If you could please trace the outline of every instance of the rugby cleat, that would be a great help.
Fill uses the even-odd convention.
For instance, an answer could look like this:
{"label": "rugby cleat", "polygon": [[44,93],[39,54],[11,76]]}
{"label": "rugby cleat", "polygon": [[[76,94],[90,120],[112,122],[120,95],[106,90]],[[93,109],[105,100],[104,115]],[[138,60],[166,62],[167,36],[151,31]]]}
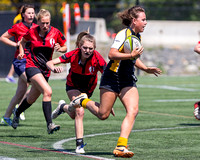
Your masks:
{"label": "rugby cleat", "polygon": [[194,111],[193,114],[194,112],[194,117],[198,120],[200,120],[200,101],[199,101],[195,103],[194,106]]}
{"label": "rugby cleat", "polygon": [[4,124],[6,126],[11,126],[12,124],[12,120],[9,118],[2,117],[1,120],[1,124]]}
{"label": "rugby cleat", "polygon": [[135,154],[131,151],[129,151],[127,147],[129,146],[124,147],[126,146],[118,146],[120,147],[116,147],[113,152],[113,153],[115,156],[116,157],[130,158]]}
{"label": "rugby cleat", "polygon": [[72,108],[76,108],[81,107],[81,100],[88,98],[87,94],[85,93],[83,93],[81,94],[75,98],[75,99],[70,102],[68,109],[69,111],[72,110],[74,109]]}
{"label": "rugby cleat", "polygon": [[12,127],[15,129],[18,127],[19,123],[19,118],[21,117],[17,117],[16,114],[16,110],[15,110],[13,119],[12,123]]}
{"label": "rugby cleat", "polygon": [[84,154],[85,153],[84,146],[87,144],[83,144],[79,146],[78,145],[75,151],[76,153],[80,154]]}
{"label": "rugby cleat", "polygon": [[58,105],[56,109],[53,111],[51,115],[52,119],[55,119],[61,114],[65,112],[60,110],[62,109],[60,108],[62,104],[65,104],[65,101],[64,100],[60,100]]}
{"label": "rugby cleat", "polygon": [[12,76],[8,77],[10,76],[8,76],[5,78],[6,82],[11,83],[16,83],[16,81],[14,77]]}
{"label": "rugby cleat", "polygon": [[60,128],[60,126],[58,125],[53,124],[55,123],[50,123],[47,128],[48,135],[49,134],[53,134],[53,132],[59,130]]}

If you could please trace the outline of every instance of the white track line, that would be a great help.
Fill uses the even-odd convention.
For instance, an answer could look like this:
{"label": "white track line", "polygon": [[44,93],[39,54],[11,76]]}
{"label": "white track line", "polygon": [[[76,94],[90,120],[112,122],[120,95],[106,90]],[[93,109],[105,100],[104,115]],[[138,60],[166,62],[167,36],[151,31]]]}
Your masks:
{"label": "white track line", "polygon": [[[62,145],[64,145],[62,144],[73,140],[73,141],[77,138],[75,137],[72,138],[64,139],[53,144],[53,148],[60,151],[67,153],[67,154],[80,156],[90,158],[101,160],[112,160],[110,159],[109,159],[102,157],[93,156],[84,154],[84,155],[77,154],[73,152],[70,152],[64,149]],[[171,130],[180,129],[191,128],[200,127],[198,126],[188,126],[186,127],[177,127],[161,128],[156,128],[144,129],[136,130],[132,130],[132,132],[141,132],[156,131]],[[117,132],[113,132],[101,133],[86,135],[85,134],[84,138],[87,137],[91,137],[100,136],[107,135],[118,134],[121,132],[119,131]]]}
{"label": "white track line", "polygon": [[[109,159],[102,157],[93,156],[84,154],[84,155],[73,153],[75,152],[70,152],[64,149],[62,145],[65,143],[76,139],[76,137],[74,137],[72,138],[64,139],[53,144],[53,148],[60,151],[64,152],[70,155],[75,155],[89,158],[101,160],[112,160],[110,159]],[[191,92],[200,91],[199,89],[181,88],[172,86],[162,85],[145,85],[139,84],[138,87],[141,88],[154,88],[170,90],[183,91],[187,91]],[[191,128],[198,127],[200,126],[194,126],[188,127],[189,126],[185,127],[179,127],[161,128],[144,129],[138,130],[134,130],[131,132],[139,132],[156,131],[169,130],[178,129]],[[198,99],[175,99],[173,100],[154,100],[154,102],[174,102],[191,101],[198,101]],[[118,134],[121,132],[109,132],[107,133],[100,133],[88,135],[83,136],[85,137],[92,137],[106,135]]]}
{"label": "white track line", "polygon": [[159,100],[153,100],[153,102],[191,102],[189,101],[194,102],[199,101],[200,99],[163,99]]}
{"label": "white track line", "polygon": [[141,84],[137,85],[138,87],[139,88],[153,88],[164,89],[169,90],[184,91],[190,91],[188,92],[200,91],[199,89],[184,88],[174,87],[174,86],[160,85],[146,85]]}
{"label": "white track line", "polygon": [[0,160],[16,160],[18,159],[6,157],[0,156]]}

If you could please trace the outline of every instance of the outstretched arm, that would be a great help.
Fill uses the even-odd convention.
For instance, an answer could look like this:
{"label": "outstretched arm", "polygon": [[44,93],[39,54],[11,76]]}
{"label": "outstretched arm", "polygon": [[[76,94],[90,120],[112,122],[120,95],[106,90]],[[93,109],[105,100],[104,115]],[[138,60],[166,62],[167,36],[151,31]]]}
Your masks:
{"label": "outstretched arm", "polygon": [[153,74],[156,76],[157,76],[163,72],[158,68],[156,67],[148,67],[145,65],[144,65],[142,61],[138,58],[136,61],[135,66],[142,70],[146,72],[146,73]]}
{"label": "outstretched arm", "polygon": [[59,66],[56,67],[55,65],[58,64],[62,63],[61,62],[59,58],[58,58],[51,60],[46,63],[46,65],[52,72],[57,73],[61,73],[63,71],[63,67]]}
{"label": "outstretched arm", "polygon": [[61,47],[59,43],[56,43],[54,49],[59,52],[64,53],[67,51],[67,46],[65,44],[62,46]]}

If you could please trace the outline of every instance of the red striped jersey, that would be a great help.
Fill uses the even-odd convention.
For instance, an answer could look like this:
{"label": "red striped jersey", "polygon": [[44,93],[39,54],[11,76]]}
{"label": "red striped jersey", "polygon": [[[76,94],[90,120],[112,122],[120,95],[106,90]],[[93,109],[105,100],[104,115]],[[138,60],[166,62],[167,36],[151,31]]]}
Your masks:
{"label": "red striped jersey", "polygon": [[29,30],[24,36],[25,40],[30,41],[31,43],[30,48],[31,46],[31,52],[27,57],[26,69],[27,68],[34,67],[39,68],[42,73],[47,77],[51,76],[50,75],[50,71],[46,66],[46,62],[52,59],[52,57],[54,50],[55,43],[59,43],[61,47],[62,46],[65,44],[66,40],[62,33],[56,28],[50,26],[49,31],[44,35],[46,36],[42,37],[39,35],[39,31],[40,27],[39,26]]}
{"label": "red striped jersey", "polygon": [[83,66],[80,62],[81,56],[81,50],[78,48],[74,50],[69,52],[68,52],[61,56],[59,58],[62,64],[63,63],[71,63],[71,67],[69,71],[69,73],[67,77],[67,85],[74,87],[78,89],[88,90],[89,93],[92,93],[94,90],[97,84],[98,76],[97,78],[97,73],[99,70],[102,74],[107,64],[103,57],[100,54],[100,53],[95,50],[94,50],[93,54],[89,57],[84,65]]}
{"label": "red striped jersey", "polygon": [[[27,33],[29,29],[34,27],[39,26],[33,23],[31,24],[33,25],[29,25],[24,22],[19,22],[21,23],[18,23],[14,25],[9,29],[8,28],[8,33],[12,36],[14,37],[15,41],[16,42],[20,41],[23,36]],[[19,53],[19,49],[17,49],[15,53],[14,58],[18,58],[17,57]],[[26,58],[26,55],[23,57]],[[25,51],[26,53],[26,48]],[[28,47],[27,45],[26,47]]]}

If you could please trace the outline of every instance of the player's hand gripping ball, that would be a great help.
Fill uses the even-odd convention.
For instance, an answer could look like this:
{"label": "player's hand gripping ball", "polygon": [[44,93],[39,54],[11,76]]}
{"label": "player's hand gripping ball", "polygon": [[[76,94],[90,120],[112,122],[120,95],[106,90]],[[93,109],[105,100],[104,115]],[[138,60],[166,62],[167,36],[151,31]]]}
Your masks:
{"label": "player's hand gripping ball", "polygon": [[[124,52],[126,53],[130,53],[137,47],[138,48],[142,47],[142,45],[139,39],[139,38],[134,35],[132,35],[128,37],[127,38],[124,43]],[[131,59],[134,60],[138,58],[136,58]]]}

